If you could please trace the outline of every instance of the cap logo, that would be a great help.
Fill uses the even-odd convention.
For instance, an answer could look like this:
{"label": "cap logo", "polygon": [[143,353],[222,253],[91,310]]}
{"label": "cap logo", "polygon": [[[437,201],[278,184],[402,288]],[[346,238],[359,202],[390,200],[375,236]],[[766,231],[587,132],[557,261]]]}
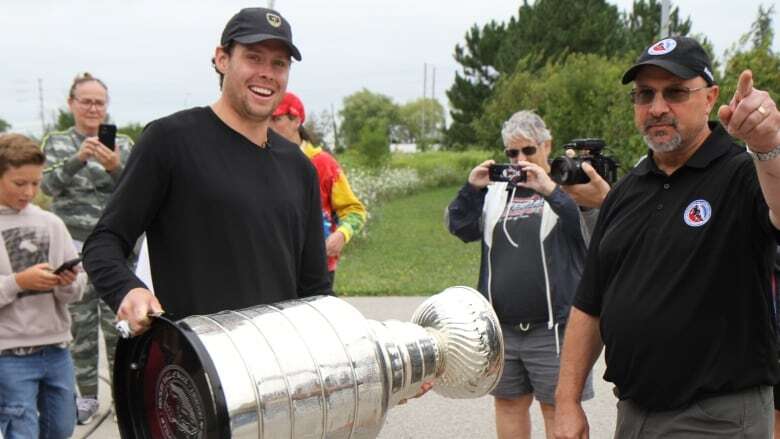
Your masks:
{"label": "cap logo", "polygon": [[684,212],[683,217],[686,224],[692,227],[699,227],[704,225],[710,220],[712,212],[711,205],[705,200],[699,199],[690,203]]}
{"label": "cap logo", "polygon": [[677,42],[671,38],[667,38],[656,43],[651,46],[648,50],[648,54],[656,56],[661,55],[667,54],[676,48]]}
{"label": "cap logo", "polygon": [[277,28],[281,26],[282,22],[281,17],[278,15],[269,12],[266,15],[267,20],[269,24],[273,27]]}
{"label": "cap logo", "polygon": [[703,70],[703,71],[708,78],[712,81],[714,81],[714,79],[713,75],[707,66],[705,66]]}

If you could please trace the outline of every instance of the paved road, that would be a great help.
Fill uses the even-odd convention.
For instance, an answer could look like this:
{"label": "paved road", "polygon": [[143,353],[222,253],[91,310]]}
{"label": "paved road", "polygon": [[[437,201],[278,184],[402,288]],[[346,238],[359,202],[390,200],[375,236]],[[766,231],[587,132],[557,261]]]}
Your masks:
{"label": "paved road", "polygon": [[[495,428],[493,418],[492,398],[488,396],[470,400],[449,400],[431,392],[420,398],[390,410],[378,439],[468,439],[495,438]],[[591,437],[595,439],[610,439],[614,430],[615,399],[611,391],[611,386],[600,378],[604,371],[603,359],[599,359],[594,372],[594,383],[596,387],[596,398],[584,404],[591,427]],[[375,298],[361,297],[346,299],[354,305],[369,319],[381,320],[394,319],[408,321],[414,310],[425,298],[421,297],[389,297]],[[108,385],[101,381],[101,408],[105,419],[99,426],[96,420],[92,425],[77,427],[74,438],[114,439],[119,437],[116,425],[111,414],[106,411],[110,404]],[[532,408],[533,438],[544,439],[543,425],[537,403]],[[100,376],[107,377],[107,368],[103,362]],[[90,433],[96,427],[95,431]]]}

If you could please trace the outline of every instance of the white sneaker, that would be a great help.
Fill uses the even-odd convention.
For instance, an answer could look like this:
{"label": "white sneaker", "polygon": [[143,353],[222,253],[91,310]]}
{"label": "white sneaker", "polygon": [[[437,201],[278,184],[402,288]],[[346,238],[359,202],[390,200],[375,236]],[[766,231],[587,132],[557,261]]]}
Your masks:
{"label": "white sneaker", "polygon": [[82,398],[80,397],[76,399],[77,409],[77,423],[80,425],[87,425],[93,420],[99,409],[99,403],[97,399],[91,398]]}

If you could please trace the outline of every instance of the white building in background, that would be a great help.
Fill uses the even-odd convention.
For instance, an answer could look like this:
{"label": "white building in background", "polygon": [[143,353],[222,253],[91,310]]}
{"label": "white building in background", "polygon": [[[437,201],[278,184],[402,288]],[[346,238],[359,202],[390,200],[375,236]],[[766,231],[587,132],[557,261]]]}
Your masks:
{"label": "white building in background", "polygon": [[[390,151],[393,153],[414,153],[418,152],[416,143],[390,143]],[[440,150],[441,144],[434,144],[430,146],[429,150],[436,151]]]}

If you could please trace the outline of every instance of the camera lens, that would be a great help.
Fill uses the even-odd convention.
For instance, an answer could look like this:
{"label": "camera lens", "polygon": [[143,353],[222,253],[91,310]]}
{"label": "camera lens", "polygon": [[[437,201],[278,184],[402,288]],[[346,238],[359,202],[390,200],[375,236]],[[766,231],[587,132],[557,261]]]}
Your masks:
{"label": "camera lens", "polygon": [[557,183],[563,185],[570,185],[586,183],[590,181],[590,179],[586,173],[582,170],[581,166],[582,160],[587,160],[580,157],[573,158],[565,157],[557,157],[551,164],[550,177]]}
{"label": "camera lens", "polygon": [[550,176],[552,180],[559,184],[564,185],[572,184],[573,175],[578,169],[576,162],[571,158],[563,156],[564,157],[559,157],[553,160],[551,164]]}

